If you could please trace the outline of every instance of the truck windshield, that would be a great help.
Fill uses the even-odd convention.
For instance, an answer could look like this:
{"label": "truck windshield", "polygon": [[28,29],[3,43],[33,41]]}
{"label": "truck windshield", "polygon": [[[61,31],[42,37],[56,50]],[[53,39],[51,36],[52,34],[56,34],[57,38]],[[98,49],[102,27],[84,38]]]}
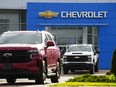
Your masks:
{"label": "truck windshield", "polygon": [[68,51],[82,51],[91,52],[91,47],[89,46],[72,46],[70,47],[69,47]]}
{"label": "truck windshield", "polygon": [[37,44],[42,43],[42,34],[40,33],[8,33],[1,35],[0,40],[0,44],[6,44],[15,43],[19,43],[32,44]]}

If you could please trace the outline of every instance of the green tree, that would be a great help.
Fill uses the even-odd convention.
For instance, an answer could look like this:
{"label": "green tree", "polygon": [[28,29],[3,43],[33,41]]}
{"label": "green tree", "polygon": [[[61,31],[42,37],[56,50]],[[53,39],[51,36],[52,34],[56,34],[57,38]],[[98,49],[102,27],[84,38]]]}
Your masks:
{"label": "green tree", "polygon": [[113,53],[112,59],[110,72],[116,75],[116,47]]}

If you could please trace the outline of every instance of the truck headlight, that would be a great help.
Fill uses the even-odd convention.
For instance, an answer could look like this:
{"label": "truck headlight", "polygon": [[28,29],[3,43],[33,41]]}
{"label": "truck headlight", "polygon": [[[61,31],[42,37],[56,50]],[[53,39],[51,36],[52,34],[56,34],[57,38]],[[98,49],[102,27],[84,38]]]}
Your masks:
{"label": "truck headlight", "polygon": [[88,56],[88,61],[91,62],[91,56]]}
{"label": "truck headlight", "polygon": [[68,57],[64,55],[63,58],[67,58]]}
{"label": "truck headlight", "polygon": [[91,56],[88,56],[88,58],[91,58]]}
{"label": "truck headlight", "polygon": [[67,60],[67,56],[63,56],[63,61],[66,62]]}
{"label": "truck headlight", "polygon": [[91,62],[91,58],[88,58],[88,61]]}

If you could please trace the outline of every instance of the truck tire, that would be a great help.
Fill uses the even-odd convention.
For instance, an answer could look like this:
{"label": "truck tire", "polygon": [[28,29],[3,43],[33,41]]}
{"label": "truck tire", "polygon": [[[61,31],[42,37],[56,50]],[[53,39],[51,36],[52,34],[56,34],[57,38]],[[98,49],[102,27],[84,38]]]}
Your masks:
{"label": "truck tire", "polygon": [[94,65],[91,65],[90,69],[89,70],[90,74],[94,74]]}
{"label": "truck tire", "polygon": [[63,72],[64,74],[68,74],[68,70],[64,65],[63,67]]}
{"label": "truck tire", "polygon": [[46,78],[46,67],[45,62],[44,60],[42,65],[41,63],[42,67],[41,65],[41,70],[40,75],[37,76],[35,80],[35,83],[38,84],[44,84],[44,82]]}
{"label": "truck tire", "polygon": [[12,84],[13,84],[17,81],[16,80],[15,78],[9,78],[11,77],[7,78],[6,79],[7,83]]}
{"label": "truck tire", "polygon": [[61,71],[61,67],[59,62],[57,62],[57,66],[56,71],[55,70],[56,75],[51,77],[51,81],[52,83],[56,83],[59,82],[60,75]]}

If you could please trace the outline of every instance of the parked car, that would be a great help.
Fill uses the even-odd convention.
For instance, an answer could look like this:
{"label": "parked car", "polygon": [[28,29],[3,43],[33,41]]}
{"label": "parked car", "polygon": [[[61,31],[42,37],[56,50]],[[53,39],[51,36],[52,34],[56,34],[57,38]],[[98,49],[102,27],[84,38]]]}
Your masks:
{"label": "parked car", "polygon": [[90,74],[93,74],[94,72],[98,72],[99,66],[98,68],[99,64],[99,56],[98,51],[97,53],[93,47],[93,45],[89,44],[73,44],[75,45],[70,45],[68,49],[63,56],[63,72],[64,74],[68,74],[68,72],[70,69],[73,73],[75,70],[89,70]]}
{"label": "parked car", "polygon": [[60,81],[59,80],[61,71],[60,62],[60,50],[55,43],[54,38],[49,32],[45,31],[9,31],[3,33],[0,38],[0,79],[5,78],[8,83],[15,83],[16,79],[21,78],[26,78],[36,80],[34,81],[38,84],[44,84],[44,82],[46,78],[50,78],[52,83]]}

